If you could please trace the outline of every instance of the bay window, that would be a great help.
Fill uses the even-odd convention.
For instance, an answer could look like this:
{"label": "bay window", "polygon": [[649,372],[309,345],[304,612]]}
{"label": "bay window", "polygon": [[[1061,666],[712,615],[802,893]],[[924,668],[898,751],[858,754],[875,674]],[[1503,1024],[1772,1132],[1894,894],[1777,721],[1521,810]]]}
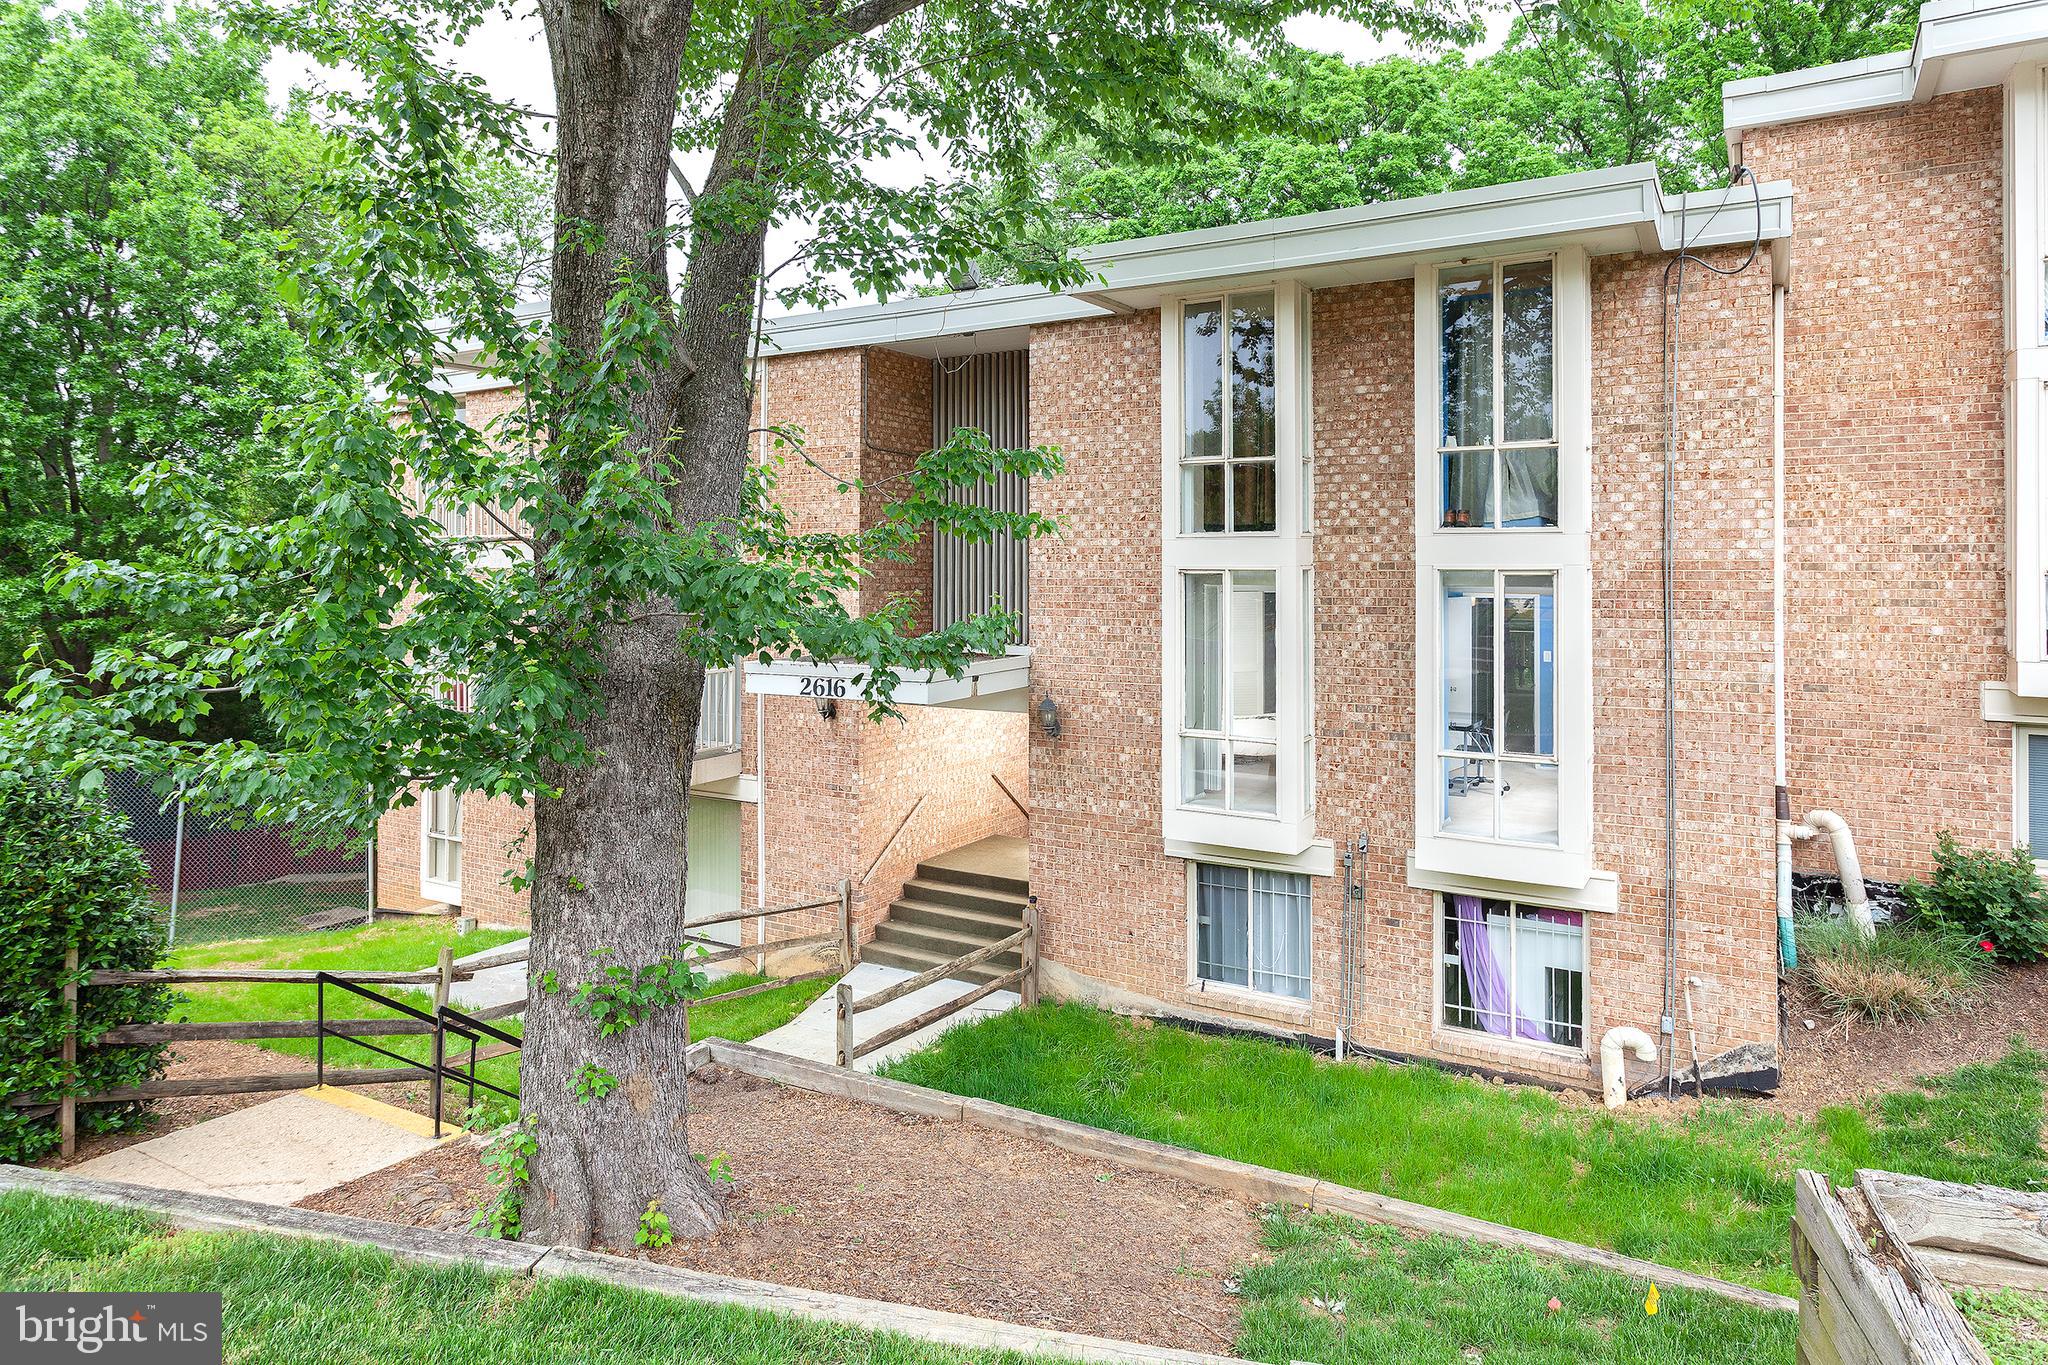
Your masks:
{"label": "bay window", "polygon": [[1196,981],[1307,1000],[1310,992],[1310,920],[1309,877],[1297,873],[1202,863],[1193,864]]}
{"label": "bay window", "polygon": [[1487,1034],[1502,1039],[1583,1048],[1585,1028],[1585,930],[1583,914],[1460,893],[1441,896],[1441,1019],[1444,1026]]}
{"label": "bay window", "polygon": [[1313,844],[1312,556],[1307,489],[1307,291],[1287,281],[1240,289],[1207,291],[1163,304],[1161,541],[1162,831],[1168,844],[1299,857]]}
{"label": "bay window", "polygon": [[1584,891],[1591,878],[1591,827],[1590,384],[1590,269],[1584,251],[1566,247],[1551,254],[1425,265],[1416,275],[1416,843],[1412,866],[1441,890],[1471,881]]}

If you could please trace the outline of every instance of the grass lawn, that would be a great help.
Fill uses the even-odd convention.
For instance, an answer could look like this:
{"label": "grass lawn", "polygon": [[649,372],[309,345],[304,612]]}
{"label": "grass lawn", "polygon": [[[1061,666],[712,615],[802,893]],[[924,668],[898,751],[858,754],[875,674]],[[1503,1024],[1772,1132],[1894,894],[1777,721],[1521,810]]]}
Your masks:
{"label": "grass lawn", "polygon": [[[369,927],[216,943],[175,951],[169,965],[192,968],[240,965],[279,969],[411,970],[433,965],[443,944],[452,946],[459,957],[482,951],[523,937],[519,930],[481,929],[457,938],[449,920],[386,920]],[[184,986],[170,1019],[201,1021],[313,1018],[315,987],[274,982]],[[749,1040],[789,1021],[831,984],[824,978],[690,1011],[691,1036]],[[395,1012],[337,988],[326,992],[329,1017],[364,1018],[397,1017]],[[328,1065],[347,1068],[386,1065],[390,1060],[345,1040],[327,1040]],[[371,1039],[381,1047],[419,1061],[429,1060],[432,1045],[425,1034]],[[517,1090],[517,1058],[507,1057],[483,1062],[478,1072],[485,1081]],[[315,1051],[314,1039],[272,1039],[253,1044],[281,1054],[310,1059]],[[734,975],[708,984],[707,995],[763,981],[755,975]],[[430,991],[378,988],[420,1008],[430,1008]],[[494,1021],[497,1027],[518,1035],[518,1019]],[[451,1038],[451,1062],[464,1065]]]}
{"label": "grass lawn", "polygon": [[1263,1239],[1272,1259],[1247,1271],[1242,1281],[1243,1323],[1236,1350],[1246,1358],[1277,1362],[1314,1361],[1322,1365],[1468,1365],[1552,1365],[1627,1362],[1633,1365],[1755,1365],[1792,1360],[1795,1316],[1730,1304],[1716,1295],[1661,1289],[1656,1314],[1646,1312],[1646,1286],[1621,1275],[1546,1261],[1527,1254],[1436,1237],[1413,1240],[1394,1230],[1328,1214],[1269,1213]]}
{"label": "grass lawn", "polygon": [[1958,1288],[1951,1291],[1959,1309],[1995,1365],[2048,1365],[2048,1298],[2009,1289],[1993,1290]]}
{"label": "grass lawn", "polygon": [[1797,1293],[1786,1241],[1794,1170],[1804,1165],[1845,1180],[1858,1165],[2026,1189],[2048,1186],[2048,1167],[2040,1143],[2045,1058],[2019,1045],[1998,1063],[1969,1066],[1862,1110],[1829,1109],[1817,1123],[1768,1113],[1733,1099],[1669,1118],[1617,1117],[1533,1087],[1496,1086],[1422,1066],[1336,1065],[1298,1048],[1134,1022],[1078,1005],[1053,1005],[1008,1013],[947,1032],[936,1046],[885,1069],[897,1079],[1023,1107],[1113,1130],[1317,1177],[1790,1294]]}
{"label": "grass lawn", "polygon": [[0,1285],[11,1291],[222,1291],[226,1352],[229,1361],[317,1361],[327,1365],[383,1365],[387,1362],[514,1363],[684,1361],[739,1365],[934,1365],[1019,1358],[939,1347],[897,1337],[719,1305],[698,1304],[584,1280],[512,1278],[465,1268],[406,1265],[379,1251],[340,1244],[252,1234],[169,1233],[142,1216],[96,1204],[17,1192],[0,1195]]}

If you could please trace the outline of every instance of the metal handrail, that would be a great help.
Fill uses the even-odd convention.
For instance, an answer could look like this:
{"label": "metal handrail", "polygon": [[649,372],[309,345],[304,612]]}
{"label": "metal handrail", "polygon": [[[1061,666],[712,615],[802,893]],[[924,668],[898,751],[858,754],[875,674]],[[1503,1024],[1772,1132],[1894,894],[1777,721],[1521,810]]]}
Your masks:
{"label": "metal handrail", "polygon": [[[480,1038],[487,1035],[520,1050],[523,1039],[443,1003],[431,1014],[395,998],[324,971],[316,973],[316,1086],[325,1085],[324,1046],[328,1036],[340,1038],[411,1068],[427,1071],[432,1080],[431,1103],[434,1137],[440,1138],[443,1119],[443,1078],[465,1083],[469,1103],[473,1106],[478,1086],[516,1101],[517,1093],[477,1077],[477,1049]],[[432,1062],[425,1066],[410,1058],[368,1042],[363,1037],[327,1027],[323,990],[331,983],[362,998],[387,1007],[432,1026]],[[446,1064],[446,1035],[451,1031],[468,1040],[470,1053],[467,1073]]]}

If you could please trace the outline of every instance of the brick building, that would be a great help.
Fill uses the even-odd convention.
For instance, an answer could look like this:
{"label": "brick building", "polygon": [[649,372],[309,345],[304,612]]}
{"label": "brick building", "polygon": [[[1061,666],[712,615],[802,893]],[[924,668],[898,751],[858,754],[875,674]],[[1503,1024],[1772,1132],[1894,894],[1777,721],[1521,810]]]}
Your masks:
{"label": "brick building", "polygon": [[[829,661],[784,661],[713,679],[693,814],[692,895],[717,908],[796,901],[848,879],[864,936],[908,965],[972,938],[972,915],[920,916],[919,862],[996,835],[1025,841],[1051,991],[1571,1084],[1590,1082],[1601,1036],[1627,1024],[1753,1084],[1777,1072],[1781,791],[1791,811],[1839,811],[1876,880],[1924,873],[1938,829],[1977,844],[2048,843],[2048,577],[2040,455],[2048,214],[2048,5],[1936,0],[1912,51],[1727,86],[1732,188],[1671,199],[1641,165],[1091,248],[1092,286],[1065,295],[1017,285],[771,321],[759,393],[766,420],[800,427],[818,464],[886,476],[962,423],[1062,449],[1067,471],[1037,487],[978,491],[1057,516],[1063,534],[1029,548],[941,545],[870,580],[874,600],[916,594],[922,624],[940,624],[995,597],[1026,612],[1025,638],[960,681],[909,679],[909,720],[876,726],[834,699],[852,671]],[[380,874],[386,901],[458,899],[491,920],[524,913],[497,885],[519,813],[465,799],[460,886],[425,875],[417,806],[386,818]],[[800,524],[847,529],[876,514],[815,469],[789,467],[782,492]],[[1833,870],[1825,840],[1796,845],[1798,871]],[[457,379],[479,411],[499,393],[474,374]]]}

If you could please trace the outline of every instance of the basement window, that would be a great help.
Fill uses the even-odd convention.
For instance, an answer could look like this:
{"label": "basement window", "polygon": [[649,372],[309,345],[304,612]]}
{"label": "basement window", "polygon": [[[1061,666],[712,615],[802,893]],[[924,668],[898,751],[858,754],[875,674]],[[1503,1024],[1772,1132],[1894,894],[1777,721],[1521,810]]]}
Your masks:
{"label": "basement window", "polygon": [[1441,895],[1442,1022],[1447,1027],[1478,1032],[1506,1039],[1578,1048],[1584,1045],[1585,944],[1584,917],[1580,912],[1545,908],[1466,894]]}
{"label": "basement window", "polygon": [[1310,879],[1304,874],[1197,862],[1193,866],[1196,978],[1201,982],[1235,987],[1302,1000],[1309,999]]}

